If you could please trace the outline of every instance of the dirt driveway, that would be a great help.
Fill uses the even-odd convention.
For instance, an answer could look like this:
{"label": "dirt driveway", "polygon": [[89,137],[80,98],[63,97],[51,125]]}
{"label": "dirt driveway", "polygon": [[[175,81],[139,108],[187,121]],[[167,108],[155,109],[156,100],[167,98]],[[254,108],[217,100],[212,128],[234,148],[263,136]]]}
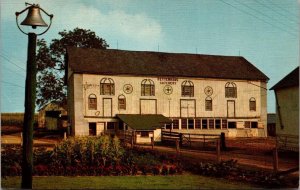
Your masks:
{"label": "dirt driveway", "polygon": [[[9,144],[21,144],[21,133],[13,133],[15,134],[5,135],[1,135],[1,143],[2,145]],[[58,141],[53,139],[41,138],[37,139],[34,139],[33,143],[37,145],[53,145],[57,143]]]}
{"label": "dirt driveway", "polygon": [[[275,140],[271,138],[235,138],[231,139],[226,139],[226,143],[227,151],[221,151],[220,157],[223,161],[233,159],[238,161],[238,164],[244,167],[251,168],[273,171],[273,153],[272,151],[275,146]],[[201,148],[195,149],[191,149],[187,147],[181,149],[179,155],[184,158],[188,159],[191,161],[217,161],[217,157],[216,150],[213,149],[209,150],[202,150]],[[299,154],[294,152],[279,152],[279,171],[285,171],[289,169],[294,168],[299,166]],[[176,150],[174,146],[154,146],[154,150],[156,150],[172,154],[176,154]],[[146,148],[151,148],[151,146],[142,146]],[[294,174],[299,176],[299,172],[295,172]]]}

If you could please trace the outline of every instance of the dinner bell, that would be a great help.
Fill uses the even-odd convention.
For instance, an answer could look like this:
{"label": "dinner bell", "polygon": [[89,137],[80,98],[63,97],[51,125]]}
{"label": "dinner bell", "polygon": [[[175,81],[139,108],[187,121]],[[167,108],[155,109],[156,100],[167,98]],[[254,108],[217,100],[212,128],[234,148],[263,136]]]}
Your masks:
{"label": "dinner bell", "polygon": [[35,29],[37,26],[46,27],[48,26],[42,18],[41,14],[40,13],[40,9],[38,5],[33,5],[29,8],[27,16],[21,24],[22,25],[26,25],[31,26]]}

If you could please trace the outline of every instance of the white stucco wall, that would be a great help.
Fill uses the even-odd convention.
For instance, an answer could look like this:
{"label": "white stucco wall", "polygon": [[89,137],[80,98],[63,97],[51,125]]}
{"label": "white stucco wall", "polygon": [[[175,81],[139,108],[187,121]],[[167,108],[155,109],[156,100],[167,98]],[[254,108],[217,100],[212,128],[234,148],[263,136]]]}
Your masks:
{"label": "white stucco wall", "polygon": [[[102,122],[115,121],[114,117],[118,114],[140,114],[141,110],[141,99],[154,99],[156,102],[156,114],[162,114],[167,117],[176,118],[181,118],[180,100],[195,100],[196,109],[194,117],[209,118],[227,118],[227,100],[235,100],[235,119],[245,121],[257,121],[259,128],[266,128],[267,116],[267,96],[266,83],[258,81],[228,80],[217,79],[189,78],[178,78],[174,81],[168,81],[159,77],[117,76],[111,76],[87,74],[74,74],[68,79],[74,81],[74,85],[69,86],[69,90],[73,91],[74,100],[71,104],[70,108],[75,110],[69,115],[73,118],[72,125],[75,125],[75,135],[88,135],[88,122]],[[115,86],[115,95],[100,95],[100,80],[105,77],[113,79]],[[144,79],[150,79],[154,81],[155,87],[155,96],[141,96],[141,81]],[[194,84],[194,97],[181,97],[181,83],[186,80],[191,80]],[[228,82],[234,82],[237,87],[237,98],[225,98],[225,84]],[[203,90],[208,86],[212,87],[213,93],[211,96],[213,103],[213,111],[205,111],[205,99],[207,96]],[[103,101],[108,98],[112,100],[112,117],[104,117],[103,108]],[[97,110],[88,110],[88,95],[95,94],[97,98]],[[118,110],[118,96],[123,94],[126,98],[126,110]],[[256,101],[256,111],[249,111],[249,98],[254,97]],[[173,93],[168,95],[163,92],[167,82],[171,82],[170,86],[173,88]],[[132,93],[126,94],[123,89],[125,84],[130,84],[133,88]],[[243,124],[239,123],[237,125],[238,128],[244,128]]]}

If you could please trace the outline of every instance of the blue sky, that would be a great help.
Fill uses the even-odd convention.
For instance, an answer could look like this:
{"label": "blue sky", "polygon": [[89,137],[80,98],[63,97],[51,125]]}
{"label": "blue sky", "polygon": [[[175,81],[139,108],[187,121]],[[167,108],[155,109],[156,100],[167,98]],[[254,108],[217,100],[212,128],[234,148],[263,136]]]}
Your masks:
{"label": "blue sky", "polygon": [[[269,77],[268,88],[270,88],[281,79],[299,65],[299,2],[294,0],[175,0],[64,0],[33,0],[28,3],[37,3],[49,13],[54,14],[53,25],[47,33],[38,37],[46,39],[49,43],[53,38],[58,38],[58,32],[64,30],[71,30],[77,27],[88,29],[95,31],[97,35],[105,39],[112,49],[171,52],[178,53],[195,53],[202,54],[243,56]],[[0,51],[1,65],[1,112],[24,112],[25,73],[27,50],[27,37],[18,30],[15,19],[15,12],[25,9],[25,2],[18,0],[1,0],[1,47]],[[274,92],[268,90],[268,112],[275,112],[275,103]],[[48,18],[43,14],[44,21],[48,22]],[[24,27],[24,31],[32,31]],[[20,21],[24,20],[21,16]]]}

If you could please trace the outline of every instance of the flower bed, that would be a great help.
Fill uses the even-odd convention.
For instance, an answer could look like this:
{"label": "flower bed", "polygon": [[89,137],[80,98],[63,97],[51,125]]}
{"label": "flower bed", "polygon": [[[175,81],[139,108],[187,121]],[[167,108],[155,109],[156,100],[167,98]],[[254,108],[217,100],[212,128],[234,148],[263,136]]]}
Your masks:
{"label": "flower bed", "polygon": [[[182,171],[174,157],[169,158],[156,152],[137,148],[133,149],[130,149],[122,147],[117,137],[111,138],[108,136],[101,136],[99,137],[88,137],[72,138],[63,141],[56,146],[53,151],[47,151],[46,148],[40,148],[34,149],[33,158],[33,174],[40,176],[91,176],[114,175],[173,175]],[[3,149],[1,156],[2,162],[2,176],[14,176],[21,175],[21,148],[16,146],[8,147],[8,146]]]}

